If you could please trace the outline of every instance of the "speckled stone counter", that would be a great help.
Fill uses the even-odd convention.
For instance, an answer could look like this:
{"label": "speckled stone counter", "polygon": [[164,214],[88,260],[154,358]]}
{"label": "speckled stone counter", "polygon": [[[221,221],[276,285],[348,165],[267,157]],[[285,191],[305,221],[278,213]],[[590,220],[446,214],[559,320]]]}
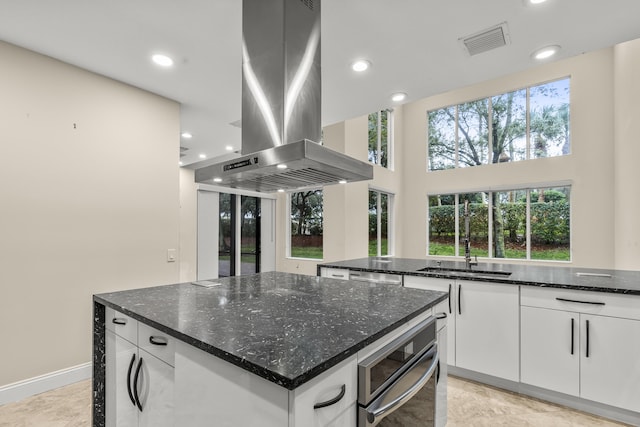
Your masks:
{"label": "speckled stone counter", "polygon": [[95,419],[96,414],[104,419],[104,306],[111,307],[183,341],[289,389],[294,389],[419,315],[446,298],[446,293],[383,285],[374,286],[369,284],[276,272],[219,279],[220,285],[209,288],[186,283],[94,295],[94,425],[104,425]]}
{"label": "speckled stone counter", "polygon": [[[499,263],[481,263],[471,267],[471,271],[484,271],[488,274],[479,274],[474,277],[445,269],[459,269],[463,271],[466,267],[464,261],[446,261],[438,262],[433,260],[386,257],[371,257],[327,263],[318,266],[318,275],[321,267],[330,267],[361,271],[367,271],[406,275],[448,278],[453,278],[520,285],[572,289],[577,290],[640,295],[640,271],[609,270],[566,267],[554,267]],[[510,275],[493,275],[492,272],[510,272]],[[442,271],[419,271],[426,268],[442,269]]]}

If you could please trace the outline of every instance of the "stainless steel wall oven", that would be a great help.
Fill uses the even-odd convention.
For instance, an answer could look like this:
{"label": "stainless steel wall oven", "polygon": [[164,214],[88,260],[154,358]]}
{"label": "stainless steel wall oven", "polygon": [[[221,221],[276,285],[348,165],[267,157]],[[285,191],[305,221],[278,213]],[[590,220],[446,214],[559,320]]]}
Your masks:
{"label": "stainless steel wall oven", "polygon": [[439,373],[439,356],[436,338],[436,318],[431,316],[359,363],[358,370],[358,427],[379,426],[426,427],[435,425],[436,415],[436,389]]}

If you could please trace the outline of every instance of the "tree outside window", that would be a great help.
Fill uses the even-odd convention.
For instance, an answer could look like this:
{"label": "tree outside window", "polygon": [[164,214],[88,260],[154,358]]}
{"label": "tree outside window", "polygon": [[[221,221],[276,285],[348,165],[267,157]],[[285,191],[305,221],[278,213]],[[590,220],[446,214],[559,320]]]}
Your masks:
{"label": "tree outside window", "polygon": [[290,256],[298,258],[323,259],[323,193],[321,189],[299,192],[294,192],[290,194]]}
{"label": "tree outside window", "polygon": [[528,189],[518,189],[493,192],[480,192],[465,194],[453,194],[433,195],[428,197],[428,254],[439,256],[465,256],[466,227],[464,204],[468,201],[469,235],[472,256],[515,259],[569,261],[571,257],[570,242],[570,186]]}
{"label": "tree outside window", "polygon": [[375,190],[369,190],[369,256],[384,256],[391,255],[390,244],[390,235],[389,230],[391,219],[391,204],[393,199],[393,195]]}
{"label": "tree outside window", "polygon": [[368,115],[368,161],[386,168],[390,168],[390,156],[392,128],[392,111],[388,109],[372,113]]}
{"label": "tree outside window", "polygon": [[428,112],[428,170],[439,170],[518,161],[540,158],[566,155],[570,153],[570,125],[569,78],[560,80],[486,98],[439,109]]}

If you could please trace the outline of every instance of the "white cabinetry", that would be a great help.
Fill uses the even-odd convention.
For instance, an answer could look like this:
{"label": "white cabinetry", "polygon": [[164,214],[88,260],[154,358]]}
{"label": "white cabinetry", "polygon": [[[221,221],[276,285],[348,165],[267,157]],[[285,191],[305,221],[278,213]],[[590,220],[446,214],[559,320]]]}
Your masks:
{"label": "white cabinetry", "polygon": [[[357,361],[355,355],[337,365],[314,379],[291,391],[212,355],[184,343],[178,342],[176,348],[176,378],[175,391],[176,405],[175,412],[177,420],[189,420],[189,427],[210,426],[214,419],[217,426],[250,426],[273,427],[291,426],[318,427],[354,427],[356,422],[357,376]],[[338,401],[325,407],[313,408],[317,404],[330,403],[331,399]]]}
{"label": "white cabinetry", "polygon": [[455,366],[455,355],[456,351],[455,346],[455,327],[456,321],[455,310],[456,298],[455,300],[456,291],[454,279],[448,279],[421,277],[404,275],[404,286],[414,288],[447,292],[449,296],[445,300],[439,303],[432,308],[434,315],[438,316],[439,313],[445,313],[447,316],[447,355],[445,359],[441,357],[441,361],[446,359],[447,365]]}
{"label": "white cabinetry", "polygon": [[640,412],[640,320],[640,298],[633,296],[590,292],[535,288],[522,288],[522,359],[521,363],[522,375],[521,382],[576,396],[633,411]]}
{"label": "white cabinetry", "polygon": [[443,291],[449,293],[449,298],[435,307],[435,312],[445,312],[449,314],[448,325],[448,364],[454,366],[489,375],[514,381],[519,381],[519,286],[504,284],[411,276],[406,275],[404,279],[405,286],[410,287]]}
{"label": "white cabinetry", "polygon": [[110,308],[106,308],[106,387],[105,394],[106,416],[106,425],[118,427],[144,427],[173,426],[173,380],[174,374],[173,365],[174,340],[167,335]]}
{"label": "white cabinetry", "polygon": [[321,267],[320,270],[320,276],[323,277],[338,279],[343,280],[348,280],[350,273],[348,269]]}

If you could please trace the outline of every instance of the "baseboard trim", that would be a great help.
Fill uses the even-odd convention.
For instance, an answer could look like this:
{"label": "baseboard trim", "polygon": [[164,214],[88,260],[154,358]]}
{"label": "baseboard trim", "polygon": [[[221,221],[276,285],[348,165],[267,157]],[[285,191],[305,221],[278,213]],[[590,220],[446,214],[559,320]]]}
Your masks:
{"label": "baseboard trim", "polygon": [[13,402],[77,382],[91,378],[92,374],[92,365],[89,361],[88,363],[83,364],[53,372],[0,387],[0,405],[2,405]]}

